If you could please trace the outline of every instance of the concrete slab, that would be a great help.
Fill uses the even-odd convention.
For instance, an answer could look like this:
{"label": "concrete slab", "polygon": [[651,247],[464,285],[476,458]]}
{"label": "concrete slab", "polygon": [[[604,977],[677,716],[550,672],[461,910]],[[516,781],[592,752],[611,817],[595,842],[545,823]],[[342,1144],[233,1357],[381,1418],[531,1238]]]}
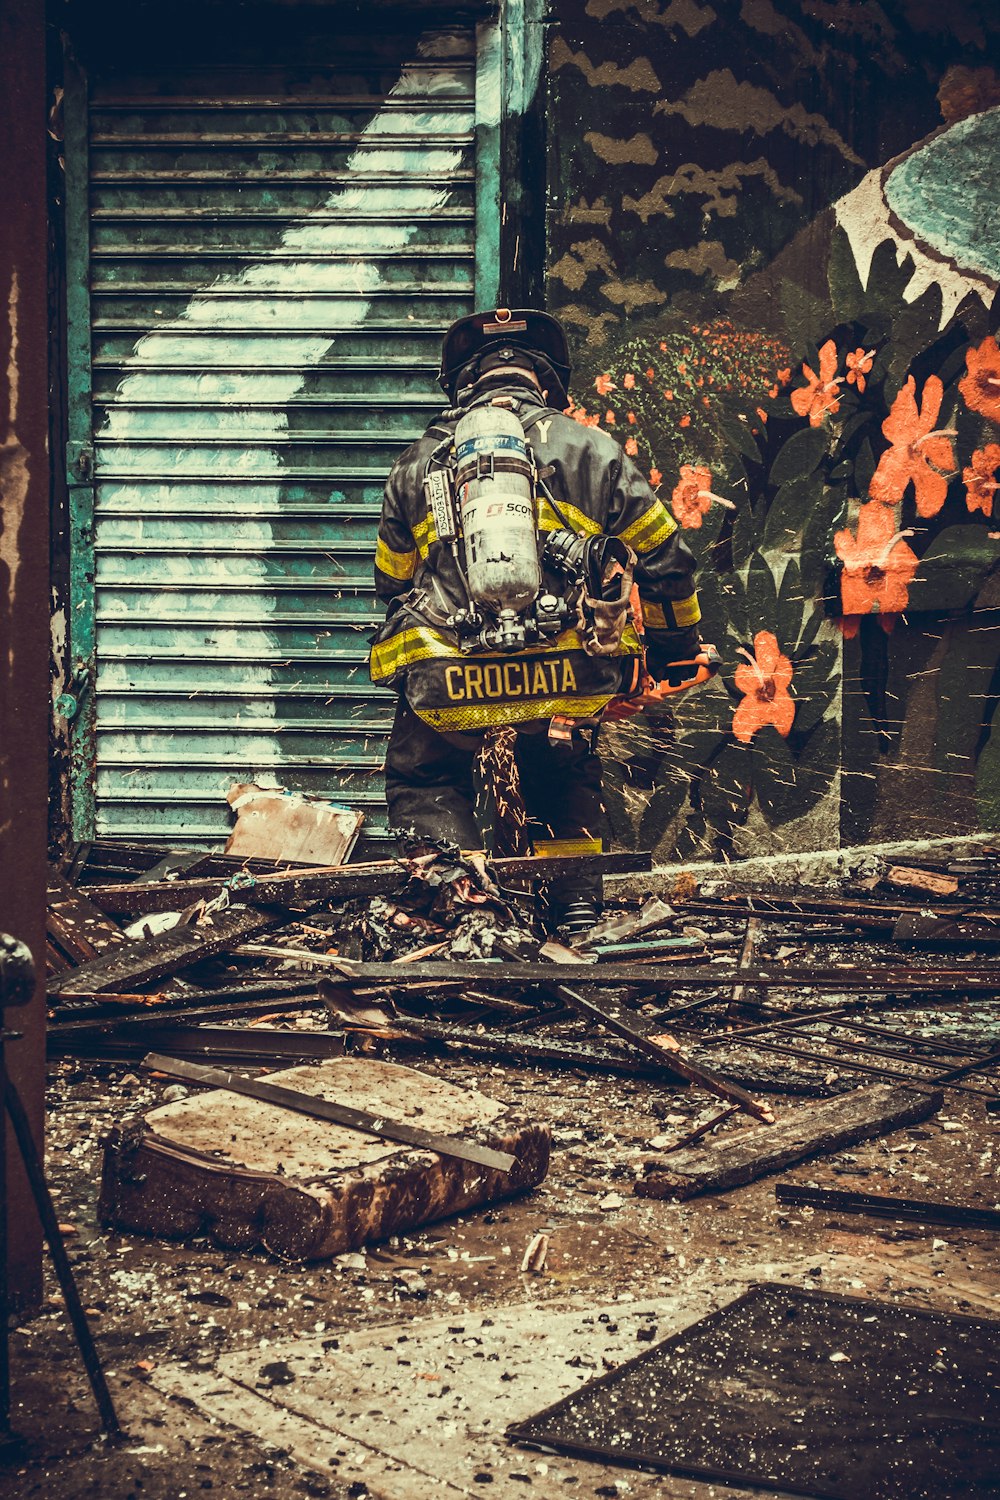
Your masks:
{"label": "concrete slab", "polygon": [[[562,1309],[531,1302],[480,1313],[459,1312],[331,1337],[299,1339],[222,1357],[211,1374],[162,1365],[152,1379],[157,1390],[193,1402],[201,1415],[257,1433],[259,1439],[286,1449],[311,1472],[334,1474],[341,1483],[366,1485],[374,1500],[456,1500],[460,1496],[487,1495],[493,1500],[569,1494],[709,1496],[717,1487],[519,1449],[505,1442],[504,1429],[709,1312],[721,1299],[703,1286],[680,1295],[595,1305],[582,1297]],[[734,1498],[748,1491],[726,1489]]]}

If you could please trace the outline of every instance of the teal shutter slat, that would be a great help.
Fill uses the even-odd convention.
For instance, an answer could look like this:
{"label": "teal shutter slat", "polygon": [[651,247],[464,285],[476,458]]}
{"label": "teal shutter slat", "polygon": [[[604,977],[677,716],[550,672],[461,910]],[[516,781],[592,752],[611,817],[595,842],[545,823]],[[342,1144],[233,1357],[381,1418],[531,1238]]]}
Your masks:
{"label": "teal shutter slat", "polygon": [[382,764],[394,699],[372,687],[367,674],[367,636],[378,615],[371,572],[382,485],[394,458],[442,405],[435,379],[441,334],[452,320],[472,310],[477,279],[477,99],[475,30],[471,26],[426,33],[391,82],[376,39],[331,42],[329,68],[311,57],[307,97],[300,68],[170,67],[168,76],[92,78],[82,200],[89,203],[89,323],[95,478],[92,615],[96,641],[93,833],[168,843],[219,843],[231,827],[224,793],[234,780],[267,778],[361,808],[369,833],[384,827]]}

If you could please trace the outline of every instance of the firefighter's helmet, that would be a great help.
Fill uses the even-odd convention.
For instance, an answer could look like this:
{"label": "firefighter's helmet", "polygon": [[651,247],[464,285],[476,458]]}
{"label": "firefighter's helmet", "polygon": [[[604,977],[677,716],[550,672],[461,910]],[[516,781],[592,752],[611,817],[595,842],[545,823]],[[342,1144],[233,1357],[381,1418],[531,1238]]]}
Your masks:
{"label": "firefighter's helmet", "polygon": [[552,315],[536,310],[515,310],[501,308],[479,312],[459,319],[448,329],[443,342],[439,383],[453,402],[460,391],[489,369],[502,368],[507,361],[524,364],[525,356],[549,395],[550,404],[561,408],[567,405],[570,368],[567,340],[562,326]]}

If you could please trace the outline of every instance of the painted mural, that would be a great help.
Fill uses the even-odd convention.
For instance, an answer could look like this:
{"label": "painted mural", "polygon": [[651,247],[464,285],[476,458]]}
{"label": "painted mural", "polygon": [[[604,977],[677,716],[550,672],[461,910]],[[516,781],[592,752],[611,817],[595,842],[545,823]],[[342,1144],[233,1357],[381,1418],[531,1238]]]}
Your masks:
{"label": "painted mural", "polygon": [[709,689],[680,701],[669,722],[646,717],[608,731],[609,813],[621,843],[710,858],[997,827],[1000,814],[1000,546],[1000,356],[996,316],[1000,261],[992,179],[1000,141],[1000,19],[989,5],[856,4],[846,0],[668,0],[583,0],[571,14],[563,5],[550,44],[549,304],[575,335],[574,417],[613,432],[649,476],[699,557],[704,636],[719,645],[726,667]]}

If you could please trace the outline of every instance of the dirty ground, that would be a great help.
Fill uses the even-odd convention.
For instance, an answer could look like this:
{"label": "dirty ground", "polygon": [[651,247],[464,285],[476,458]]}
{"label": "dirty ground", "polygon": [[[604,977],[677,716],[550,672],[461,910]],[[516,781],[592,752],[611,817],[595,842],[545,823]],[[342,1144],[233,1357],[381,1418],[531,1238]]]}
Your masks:
{"label": "dirty ground", "polygon": [[[175,1500],[195,1493],[352,1496],[480,1494],[706,1496],[740,1491],[511,1449],[495,1435],[513,1416],[528,1416],[564,1390],[536,1394],[530,1379],[541,1355],[579,1383],[727,1301],[753,1280],[782,1281],[952,1311],[1000,1315],[995,1235],[986,1230],[938,1230],[776,1207],[773,1177],[722,1196],[677,1203],[637,1200],[630,1189],[651,1139],[683,1131],[711,1110],[703,1098],[649,1081],[423,1059],[422,1068],[531,1110],[553,1128],[553,1161],[548,1180],[529,1196],[330,1263],[302,1266],[220,1252],[204,1242],[176,1245],[101,1232],[94,1217],[102,1138],[114,1122],[159,1101],[165,1086],[144,1081],[127,1065],[59,1063],[51,1078],[49,1174],[77,1273],[129,1440],[117,1450],[96,1439],[94,1410],[57,1296],[13,1335],[14,1422],[30,1441],[29,1457],[0,1481],[8,1493],[58,1499],[90,1495]],[[937,1118],[784,1174],[788,1180],[902,1196],[966,1201],[970,1169],[986,1180],[995,1172],[993,1134],[978,1097],[952,1095]],[[407,1371],[419,1417],[410,1434],[401,1415],[403,1448],[413,1445],[440,1417],[448,1424],[445,1484],[431,1482],[422,1465],[400,1475],[384,1422],[385,1343],[395,1348],[404,1332],[420,1352]],[[371,1384],[345,1418],[316,1410],[309,1395],[337,1381],[346,1344],[352,1381]],[[484,1435],[482,1362],[494,1352],[499,1391],[528,1389]],[[542,1274],[521,1273],[522,1253],[540,1230],[551,1237]],[[585,1333],[564,1319],[533,1348],[545,1315],[564,1310],[598,1319]],[[446,1330],[426,1355],[418,1343],[425,1325]],[[499,1340],[491,1329],[513,1315],[520,1335]]]}
{"label": "dirty ground", "polygon": [[[175,1500],[201,1492],[410,1500],[455,1496],[738,1496],[751,1491],[511,1446],[504,1430],[731,1301],[756,1282],[990,1318],[1000,1317],[995,1227],[942,1226],[779,1202],[778,1184],[973,1207],[988,1217],[1000,1206],[995,1156],[997,1039],[994,961],[997,860],[972,865],[922,871],[880,867],[850,886],[762,896],[678,881],[669,899],[626,900],[585,954],[547,945],[507,918],[466,867],[433,860],[395,900],[365,893],[317,909],[314,873],[259,876],[269,900],[285,881],[314,902],[311,915],[270,916],[263,942],[245,930],[269,906],[221,909],[218,922],[121,941],[114,914],[158,905],[156,881],[53,883],[54,934],[63,947],[53,980],[47,1175],[127,1439],[117,1447],[104,1442],[57,1290],[12,1333],[14,1424],[28,1439],[25,1457],[0,1474],[0,1490],[19,1496]],[[97,1201],[105,1140],[125,1123],[178,1096],[178,1083],[141,1065],[149,1037],[143,1015],[198,1057],[190,1020],[212,1020],[215,1056],[226,1034],[255,1046],[241,1067],[259,1068],[279,1028],[286,1046],[272,1068],[314,1055],[383,1056],[473,1092],[552,1132],[551,1169],[535,1190],[312,1264],[221,1248],[205,1236],[181,1243],[121,1233],[101,1224]],[[902,1082],[909,1112],[859,1144],[798,1149],[792,1113],[812,1106],[823,1121],[860,1112]],[[753,1159],[763,1139],[792,1141],[791,1154],[705,1192],[713,1173]],[[223,867],[189,893],[209,906],[228,873]],[[691,1087],[664,1069],[680,1055],[696,1068]],[[513,1058],[533,1047],[561,1049],[561,1058]],[[499,945],[500,963],[463,968]],[[92,976],[111,976],[118,991],[101,992]],[[904,933],[916,916],[934,932]],[[584,1008],[555,1003],[573,991]]]}

